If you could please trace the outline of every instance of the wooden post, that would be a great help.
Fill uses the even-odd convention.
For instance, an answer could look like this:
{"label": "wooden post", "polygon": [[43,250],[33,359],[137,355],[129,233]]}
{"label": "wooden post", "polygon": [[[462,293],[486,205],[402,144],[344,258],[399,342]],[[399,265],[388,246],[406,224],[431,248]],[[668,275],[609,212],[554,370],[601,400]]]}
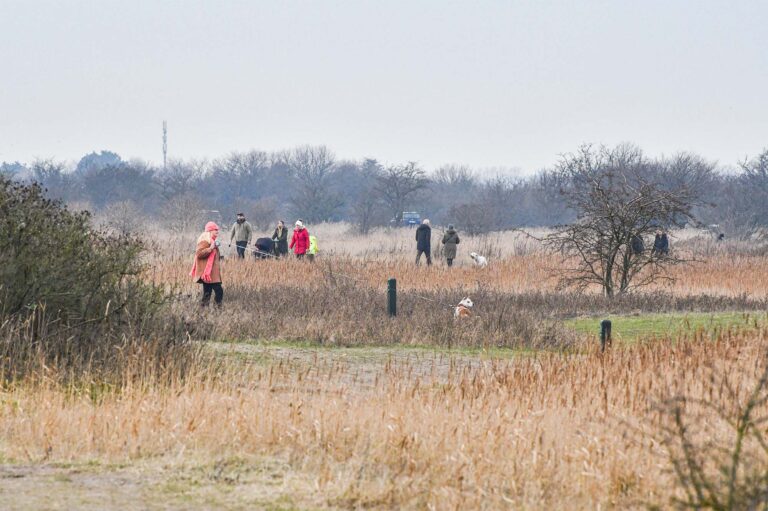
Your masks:
{"label": "wooden post", "polygon": [[601,321],[600,326],[601,326],[600,337],[601,347],[601,351],[605,352],[606,346],[612,345],[611,332],[612,325],[611,321],[606,319],[606,320]]}
{"label": "wooden post", "polygon": [[397,299],[396,294],[396,278],[389,278],[387,284],[388,306],[388,312],[390,317],[396,316],[397,311],[397,307],[396,303]]}

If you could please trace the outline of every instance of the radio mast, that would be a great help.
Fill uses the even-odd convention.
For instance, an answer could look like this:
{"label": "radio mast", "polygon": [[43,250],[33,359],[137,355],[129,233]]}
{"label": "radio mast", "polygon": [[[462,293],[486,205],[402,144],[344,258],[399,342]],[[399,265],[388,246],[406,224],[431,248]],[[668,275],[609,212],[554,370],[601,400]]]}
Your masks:
{"label": "radio mast", "polygon": [[167,165],[167,121],[163,120],[163,144],[162,148],[163,152],[163,169],[165,172]]}

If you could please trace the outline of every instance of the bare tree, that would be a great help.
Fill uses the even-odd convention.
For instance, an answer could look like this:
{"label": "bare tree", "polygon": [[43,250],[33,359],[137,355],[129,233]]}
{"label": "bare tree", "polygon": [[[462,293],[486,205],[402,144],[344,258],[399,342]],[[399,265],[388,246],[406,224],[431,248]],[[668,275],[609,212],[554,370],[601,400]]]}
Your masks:
{"label": "bare tree", "polygon": [[750,193],[744,194],[741,201],[746,205],[749,212],[749,217],[747,227],[750,232],[755,230],[758,227],[768,225],[768,149],[765,149],[761,154],[751,160],[746,159],[739,164],[743,172],[740,178],[743,184],[743,190],[747,190]]}
{"label": "bare tree", "polygon": [[249,209],[248,217],[255,227],[264,231],[266,231],[277,222],[277,201],[272,197],[265,197],[253,203]]}
{"label": "bare tree", "polygon": [[377,178],[376,192],[389,209],[393,217],[397,222],[401,221],[403,211],[415,194],[427,187],[428,180],[424,171],[414,162],[410,162],[404,165],[395,165],[384,168]]}
{"label": "bare tree", "polygon": [[161,211],[164,225],[176,232],[182,233],[199,228],[205,223],[205,214],[200,208],[204,202],[202,198],[193,192],[186,192],[171,196],[168,200],[164,201]]}
{"label": "bare tree", "polygon": [[285,159],[295,179],[295,191],[290,200],[293,212],[305,220],[313,222],[331,220],[344,203],[342,194],[333,188],[333,176],[335,169],[335,157],[326,146],[303,146],[290,151]]}
{"label": "bare tree", "polygon": [[133,202],[129,200],[125,200],[107,204],[106,206],[99,214],[102,226],[112,230],[121,235],[127,235],[139,231],[142,225],[146,225],[146,219],[140,208]]}
{"label": "bare tree", "polygon": [[477,235],[488,231],[492,221],[492,214],[491,209],[485,204],[478,201],[473,203],[460,204],[450,208],[449,215],[460,228],[469,235]]}
{"label": "bare tree", "polygon": [[673,252],[661,253],[654,250],[645,250],[641,241],[652,235],[658,229],[680,226],[693,219],[691,210],[698,203],[697,192],[683,180],[671,186],[664,187],[656,180],[649,180],[648,176],[657,176],[663,163],[648,161],[639,149],[630,145],[621,145],[613,149],[602,148],[596,149],[586,145],[574,154],[565,155],[558,164],[557,171],[566,183],[561,191],[562,200],[578,215],[573,223],[559,227],[543,240],[551,248],[562,254],[568,268],[561,273],[561,284],[581,288],[597,284],[607,297],[663,279],[669,279],[666,268],[685,261]]}
{"label": "bare tree", "polygon": [[69,199],[74,187],[73,184],[72,176],[66,172],[66,167],[64,163],[49,159],[43,160],[39,159],[34,161],[31,167],[31,176],[33,180],[41,184],[46,190],[49,196],[66,200]]}

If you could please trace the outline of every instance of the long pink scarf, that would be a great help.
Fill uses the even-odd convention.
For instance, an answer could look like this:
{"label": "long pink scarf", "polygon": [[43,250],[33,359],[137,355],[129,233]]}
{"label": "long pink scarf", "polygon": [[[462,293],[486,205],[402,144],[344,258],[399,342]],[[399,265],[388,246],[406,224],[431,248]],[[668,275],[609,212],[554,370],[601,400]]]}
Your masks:
{"label": "long pink scarf", "polygon": [[[212,250],[207,258],[206,265],[202,277],[203,282],[210,283],[212,278],[211,275],[214,262],[217,253],[217,249],[212,245],[216,238],[212,238],[211,242],[212,246]],[[189,276],[195,277],[197,273],[197,263],[198,259],[195,255],[193,266]]]}

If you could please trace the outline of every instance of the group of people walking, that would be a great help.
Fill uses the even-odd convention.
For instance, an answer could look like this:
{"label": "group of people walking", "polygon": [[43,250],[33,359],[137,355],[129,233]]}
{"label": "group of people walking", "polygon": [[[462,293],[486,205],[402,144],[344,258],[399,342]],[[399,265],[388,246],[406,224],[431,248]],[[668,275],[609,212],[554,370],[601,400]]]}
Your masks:
{"label": "group of people walking", "polygon": [[[201,303],[203,307],[208,306],[213,295],[215,305],[221,305],[223,300],[223,292],[221,272],[221,243],[219,239],[220,227],[213,221],[206,223],[204,232],[198,237],[193,264],[190,274],[194,282],[202,284],[203,292]],[[297,259],[302,259],[306,256],[309,260],[313,259],[318,250],[316,236],[311,236],[301,220],[296,222],[290,242],[288,242],[288,230],[281,219],[276,227],[271,238],[260,238],[256,240],[256,255],[276,257],[286,256],[291,248]],[[253,227],[247,222],[243,213],[238,213],[236,220],[230,231],[230,246],[234,241],[239,259],[245,258],[245,253],[253,237]],[[269,249],[264,243],[269,242]]]}
{"label": "group of people walking", "polygon": [[[318,251],[317,238],[309,233],[300,218],[295,224],[290,243],[288,239],[288,231],[283,220],[280,220],[275,228],[271,238],[264,237],[256,239],[254,253],[258,258],[277,257],[286,256],[291,248],[297,258],[301,259],[306,256],[308,260],[313,260]],[[245,253],[251,243],[254,231],[252,225],[246,219],[244,213],[238,213],[236,220],[230,231],[230,247],[233,241],[236,246],[238,257],[242,259],[245,258]]]}
{"label": "group of people walking", "polygon": [[[223,291],[220,264],[221,255],[220,228],[216,223],[211,221],[205,225],[205,231],[198,237],[193,266],[190,273],[193,281],[203,285],[202,307],[208,306],[213,295],[215,305],[221,305],[223,298]],[[257,256],[270,257],[280,257],[288,254],[291,249],[298,260],[306,257],[310,262],[318,252],[317,238],[309,234],[301,219],[296,221],[290,241],[288,241],[288,230],[281,219],[275,228],[271,238],[258,238],[255,243]],[[230,246],[234,241],[238,257],[243,259],[253,237],[253,227],[246,219],[244,213],[238,213],[235,221],[230,230]],[[427,265],[432,265],[431,250],[431,229],[429,220],[425,219],[416,230],[416,243],[417,247],[416,264],[419,265],[422,254],[426,257]],[[456,256],[460,239],[453,225],[449,225],[442,239],[447,266],[451,267]]]}
{"label": "group of people walking", "polygon": [[[421,256],[425,254],[427,266],[432,265],[431,252],[431,229],[429,219],[424,219],[417,229],[415,234],[417,252],[416,257],[416,265],[420,265]],[[447,229],[444,234],[442,240],[444,247],[444,254],[446,261],[448,267],[452,267],[453,262],[457,254],[457,246],[461,241],[453,225],[449,224]]]}

